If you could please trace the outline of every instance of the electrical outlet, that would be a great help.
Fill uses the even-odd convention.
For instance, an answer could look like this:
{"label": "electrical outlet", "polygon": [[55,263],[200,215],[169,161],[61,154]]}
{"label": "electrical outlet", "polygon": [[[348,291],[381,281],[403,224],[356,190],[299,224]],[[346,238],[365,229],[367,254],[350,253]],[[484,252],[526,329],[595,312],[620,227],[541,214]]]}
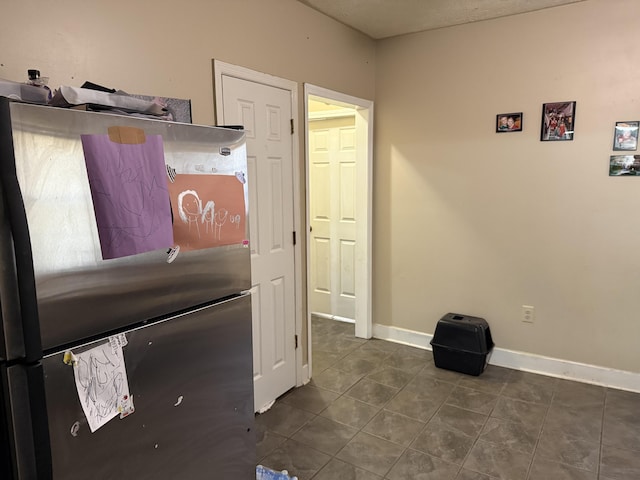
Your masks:
{"label": "electrical outlet", "polygon": [[522,322],[530,323],[534,323],[535,313],[535,311],[534,306],[526,305],[522,305],[522,307],[521,318]]}

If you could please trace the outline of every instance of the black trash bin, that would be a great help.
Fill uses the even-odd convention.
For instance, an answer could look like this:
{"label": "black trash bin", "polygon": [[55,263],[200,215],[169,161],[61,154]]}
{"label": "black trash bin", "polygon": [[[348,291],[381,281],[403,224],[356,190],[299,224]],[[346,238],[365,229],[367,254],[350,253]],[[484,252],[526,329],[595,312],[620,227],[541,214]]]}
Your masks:
{"label": "black trash bin", "polygon": [[489,326],[485,319],[471,316],[453,313],[448,313],[438,321],[431,344],[433,349],[434,362],[436,367],[476,376],[480,375],[484,370],[487,364],[489,354],[494,346]]}

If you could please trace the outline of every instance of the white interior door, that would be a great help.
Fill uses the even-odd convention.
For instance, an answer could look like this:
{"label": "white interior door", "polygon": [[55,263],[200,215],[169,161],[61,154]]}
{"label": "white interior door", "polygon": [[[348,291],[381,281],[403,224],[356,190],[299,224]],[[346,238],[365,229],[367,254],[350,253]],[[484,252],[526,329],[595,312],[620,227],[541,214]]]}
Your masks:
{"label": "white interior door", "polygon": [[256,412],[265,409],[280,395],[296,385],[295,304],[293,181],[293,166],[291,120],[291,91],[223,74],[218,88],[222,88],[222,119],[225,124],[244,125],[247,141],[252,289],[254,378],[254,405]]}
{"label": "white interior door", "polygon": [[309,185],[311,238],[310,269],[311,288],[310,303],[312,312],[354,321],[356,292],[355,279],[356,235],[356,141],[355,116],[345,117],[313,121],[309,123]]}
{"label": "white interior door", "polygon": [[[373,126],[374,106],[372,101],[351,96],[309,84],[305,84],[305,102],[307,145],[311,143],[309,136],[309,125],[319,118],[311,112],[313,102],[318,101],[325,104],[324,111],[319,117],[335,117],[335,112],[329,112],[325,110],[338,110],[347,108],[355,113],[355,169],[353,173],[355,185],[352,191],[354,195],[355,227],[355,251],[353,261],[355,316],[355,336],[362,338],[371,338],[373,330],[371,309],[372,287],[372,210],[373,198],[372,194],[373,176]],[[312,169],[309,158],[309,148],[307,148],[307,192],[310,196],[311,185],[310,174]],[[313,297],[312,278],[308,275],[307,280],[309,298]],[[307,228],[312,228],[312,212],[307,210]],[[311,255],[307,255],[307,272],[311,275]],[[307,246],[310,253],[313,248],[311,236],[309,234]],[[310,206],[313,201],[308,195],[306,204]]]}

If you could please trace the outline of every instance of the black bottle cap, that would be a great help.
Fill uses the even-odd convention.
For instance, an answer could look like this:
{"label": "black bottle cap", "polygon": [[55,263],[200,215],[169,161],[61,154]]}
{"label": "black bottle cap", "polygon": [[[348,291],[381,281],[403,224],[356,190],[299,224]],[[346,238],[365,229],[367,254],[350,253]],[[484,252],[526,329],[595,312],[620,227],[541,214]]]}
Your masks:
{"label": "black bottle cap", "polygon": [[34,80],[39,78],[40,76],[40,71],[35,69],[29,69],[28,72],[28,77],[30,80]]}

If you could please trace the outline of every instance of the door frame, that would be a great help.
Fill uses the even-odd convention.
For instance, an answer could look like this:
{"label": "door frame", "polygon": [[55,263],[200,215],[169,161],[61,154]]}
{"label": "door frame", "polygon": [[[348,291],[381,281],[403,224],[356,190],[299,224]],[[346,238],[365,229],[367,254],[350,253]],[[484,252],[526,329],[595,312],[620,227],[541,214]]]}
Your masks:
{"label": "door frame", "polygon": [[[293,81],[213,59],[214,106],[216,123],[220,125],[224,125],[222,77],[224,75],[289,91],[291,102],[291,111],[294,130],[299,125],[298,104],[298,84]],[[298,233],[298,239],[294,245],[294,287],[295,309],[295,334],[298,339],[302,340],[302,320],[303,316],[302,291],[302,244],[300,240],[301,224],[301,211],[299,199],[300,195],[299,135],[296,131],[292,136],[293,190],[293,218],[294,231]],[[310,377],[310,361],[305,362],[303,356],[303,350],[300,340],[295,351],[296,381],[296,386],[300,386],[308,382]],[[309,346],[308,357],[310,359],[310,344]]]}
{"label": "door frame", "polygon": [[[357,145],[367,145],[364,153],[361,148],[357,148],[357,178],[366,185],[366,194],[357,196],[356,203],[357,216],[366,222],[364,229],[357,229],[357,232],[364,232],[364,238],[357,238],[358,250],[356,254],[356,280],[355,333],[357,337],[368,339],[372,337],[372,227],[373,149],[373,101],[351,96],[311,84],[305,82],[304,89],[305,135],[306,197],[306,232],[310,232],[311,221],[310,216],[309,122],[308,100],[310,96],[322,97],[338,105],[356,106],[356,139]],[[307,284],[309,289],[311,284],[310,273],[310,256],[307,254]],[[306,235],[306,251],[310,252],[310,235]],[[311,326],[311,315],[308,307],[307,312],[307,320]],[[311,346],[311,328],[309,328],[309,346]]]}

